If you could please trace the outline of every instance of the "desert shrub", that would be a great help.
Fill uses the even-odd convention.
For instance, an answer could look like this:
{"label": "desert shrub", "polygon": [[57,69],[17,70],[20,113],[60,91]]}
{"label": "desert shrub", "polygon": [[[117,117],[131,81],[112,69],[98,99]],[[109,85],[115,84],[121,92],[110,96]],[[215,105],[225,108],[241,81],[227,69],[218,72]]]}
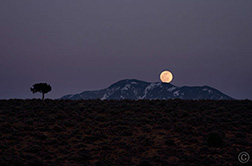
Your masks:
{"label": "desert shrub", "polygon": [[222,147],[224,144],[224,142],[221,136],[219,135],[221,134],[215,133],[210,133],[208,136],[207,142],[208,146],[213,147]]}
{"label": "desert shrub", "polygon": [[183,130],[183,133],[186,129],[186,124],[181,122],[176,123],[173,127],[174,131],[178,132],[182,132]]}
{"label": "desert shrub", "polygon": [[148,159],[143,159],[139,162],[138,166],[152,166],[151,161]]}
{"label": "desert shrub", "polygon": [[[205,165],[216,165],[216,159],[208,157],[205,157],[201,159],[201,163]],[[220,164],[220,162],[217,163]],[[225,165],[224,163],[223,165]]]}
{"label": "desert shrub", "polygon": [[125,129],[119,132],[121,133],[118,135],[123,136],[132,136],[133,134],[132,130],[130,128],[126,128],[128,129]]}
{"label": "desert shrub", "polygon": [[150,116],[147,118],[144,117],[138,118],[138,121],[142,124],[152,124],[153,122],[154,121],[150,119],[154,119],[152,118],[154,117]]}
{"label": "desert shrub", "polygon": [[186,118],[184,117],[188,117],[191,115],[187,114],[189,113],[183,110],[179,109],[180,110],[177,110],[176,115],[179,119]]}
{"label": "desert shrub", "polygon": [[232,121],[237,122],[239,122],[243,120],[243,117],[240,115],[236,113],[236,115],[235,113],[232,117]]}
{"label": "desert shrub", "polygon": [[36,159],[32,159],[34,160],[31,160],[27,162],[27,166],[45,166],[45,163],[43,161]]}
{"label": "desert shrub", "polygon": [[113,120],[115,121],[110,121],[109,120],[108,125],[113,126],[127,125],[129,125],[129,122],[121,120]]}
{"label": "desert shrub", "polygon": [[3,124],[0,128],[1,133],[4,134],[9,134],[14,132],[14,130],[12,126],[7,122],[8,123]]}
{"label": "desert shrub", "polygon": [[[8,149],[8,145],[4,144],[5,143],[0,142],[0,149],[2,150],[1,152],[0,155],[2,152],[3,151],[5,150]],[[2,139],[1,136],[0,139]]]}
{"label": "desert shrub", "polygon": [[89,144],[90,144],[97,141],[101,139],[102,138],[98,135],[90,135],[92,136],[87,136],[82,139],[83,142]]}
{"label": "desert shrub", "polygon": [[131,160],[130,158],[122,156],[120,156],[116,159],[115,160],[116,165],[120,166],[125,165],[129,165],[127,166],[134,165],[135,165]]}
{"label": "desert shrub", "polygon": [[201,123],[200,124],[201,120],[200,122],[201,118],[200,120],[199,117],[192,117],[187,120],[187,124],[194,126],[199,126]]}
{"label": "desert shrub", "polygon": [[246,137],[246,133],[242,132],[237,132],[235,135],[236,138],[241,138],[245,139]]}
{"label": "desert shrub", "polygon": [[163,116],[159,118],[157,122],[159,124],[163,124],[161,125],[166,124],[170,124],[171,122],[171,118],[169,117],[165,117]]}
{"label": "desert shrub", "polygon": [[169,164],[167,165],[180,165],[178,164],[179,160],[178,156],[169,156],[168,159]]}
{"label": "desert shrub", "polygon": [[250,144],[244,139],[238,138],[239,139],[235,139],[234,143],[235,141],[235,144],[241,145],[245,146]]}
{"label": "desert shrub", "polygon": [[34,123],[33,119],[27,119],[29,120],[25,120],[24,123],[28,125],[33,125]]}
{"label": "desert shrub", "polygon": [[49,131],[50,129],[48,125],[43,126],[39,127],[36,129],[36,131],[43,132]]}
{"label": "desert shrub", "polygon": [[99,122],[105,122],[106,121],[106,117],[100,115],[98,116],[97,116],[93,119]]}
{"label": "desert shrub", "polygon": [[32,132],[34,133],[30,133],[30,136],[36,139],[36,140],[40,140],[43,141],[47,140],[48,137],[42,133],[36,132]]}
{"label": "desert shrub", "polygon": [[110,140],[113,142],[118,142],[122,140],[122,137],[118,136],[113,136]]}
{"label": "desert shrub", "polygon": [[146,125],[145,125],[141,127],[142,132],[149,133],[153,130],[152,129]]}
{"label": "desert shrub", "polygon": [[110,146],[108,145],[103,145],[101,148],[102,151],[110,151],[114,149]]}
{"label": "desert shrub", "polygon": [[20,157],[25,161],[29,161],[36,160],[36,158],[33,154],[27,153],[20,153]]}
{"label": "desert shrub", "polygon": [[172,139],[168,137],[165,139],[165,145],[170,146],[175,146],[175,141]]}
{"label": "desert shrub", "polygon": [[44,162],[44,165],[47,166],[57,166],[59,164],[55,164],[58,162],[53,161],[55,162],[49,161],[51,162]]}
{"label": "desert shrub", "polygon": [[151,157],[151,160],[155,162],[160,162],[158,163],[162,162],[162,160],[160,156],[159,155],[155,155]]}
{"label": "desert shrub", "polygon": [[34,145],[30,147],[25,151],[33,154],[37,154],[41,152],[42,150],[41,146],[37,145]]}
{"label": "desert shrub", "polygon": [[67,120],[65,121],[64,122],[64,127],[74,127],[76,124],[76,122],[72,120]]}
{"label": "desert shrub", "polygon": [[[197,101],[185,100],[169,100],[165,101],[153,100],[133,101],[135,100],[119,101],[79,100],[80,101],[62,100],[47,100],[43,103],[39,100],[0,100],[0,166],[8,165],[27,165],[29,161],[35,161],[28,164],[36,164],[53,165],[66,163],[69,165],[95,165],[96,160],[98,165],[201,165],[234,165],[237,161],[238,150],[242,147],[246,146],[248,151],[251,146],[250,142],[251,138],[252,122],[252,102],[248,101],[215,101],[201,100]],[[220,138],[211,135],[208,131],[214,131]],[[221,148],[223,145],[230,148]],[[38,159],[44,162],[39,163]],[[221,138],[225,138],[225,143]],[[21,160],[21,164],[17,163]]]}
{"label": "desert shrub", "polygon": [[124,136],[132,136],[133,134],[132,129],[131,128],[127,126],[121,126],[123,125],[115,127],[110,131],[115,135]]}
{"label": "desert shrub", "polygon": [[209,147],[208,146],[205,146],[201,147],[199,151],[200,151],[201,154],[205,154],[205,153],[209,152]]}
{"label": "desert shrub", "polygon": [[57,125],[53,126],[53,128],[51,130],[51,131],[56,132],[62,132],[64,130],[61,126]]}
{"label": "desert shrub", "polygon": [[79,155],[81,154],[73,154],[73,155],[68,157],[68,159],[70,162],[71,163],[74,165],[76,164],[77,166],[78,164],[85,165],[89,165],[89,160],[88,162],[89,156],[84,154]]}
{"label": "desert shrub", "polygon": [[109,166],[113,165],[113,162],[111,160],[105,159],[99,159],[95,164],[95,166]]}
{"label": "desert shrub", "polygon": [[57,146],[58,144],[58,143],[57,139],[51,138],[53,139],[46,139],[48,140],[44,143],[47,145],[53,146]]}
{"label": "desert shrub", "polygon": [[154,143],[154,141],[152,137],[144,135],[142,135],[138,137],[139,144],[141,144],[141,145],[146,147],[147,146],[152,146]]}

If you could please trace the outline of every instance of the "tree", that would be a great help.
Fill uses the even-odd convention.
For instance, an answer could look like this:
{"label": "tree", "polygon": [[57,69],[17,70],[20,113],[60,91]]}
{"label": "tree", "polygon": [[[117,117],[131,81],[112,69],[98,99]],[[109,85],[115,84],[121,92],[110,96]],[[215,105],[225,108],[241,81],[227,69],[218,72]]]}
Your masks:
{"label": "tree", "polygon": [[38,93],[36,92],[42,93],[42,100],[44,100],[45,93],[47,93],[51,91],[52,89],[50,85],[46,83],[36,83],[38,84],[34,84],[30,89],[33,93]]}

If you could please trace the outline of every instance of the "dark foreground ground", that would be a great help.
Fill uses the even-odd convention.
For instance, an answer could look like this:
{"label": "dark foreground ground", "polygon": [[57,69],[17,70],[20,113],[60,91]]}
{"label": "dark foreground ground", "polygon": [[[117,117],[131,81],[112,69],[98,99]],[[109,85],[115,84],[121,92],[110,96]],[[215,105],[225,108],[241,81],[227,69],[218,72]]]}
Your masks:
{"label": "dark foreground ground", "polygon": [[37,166],[44,165],[105,165],[109,166],[114,165],[118,166],[125,165],[139,165],[143,166],[156,165],[196,165],[200,166],[215,165],[252,165],[252,158],[247,164],[243,164],[238,161],[238,154],[243,151],[248,152],[252,157],[252,101],[245,100],[243,101],[213,101],[205,100],[199,101],[185,100],[151,101],[147,100],[137,101],[124,100],[118,101],[82,100],[78,101],[62,100],[48,100],[44,101],[38,100],[0,100],[0,166],[11,165],[33,165]]}

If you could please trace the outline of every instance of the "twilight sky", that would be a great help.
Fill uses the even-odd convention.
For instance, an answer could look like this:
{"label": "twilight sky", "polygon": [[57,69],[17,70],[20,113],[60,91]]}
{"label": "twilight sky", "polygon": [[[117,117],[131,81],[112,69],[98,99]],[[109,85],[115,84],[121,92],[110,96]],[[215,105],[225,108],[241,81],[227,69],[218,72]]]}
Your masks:
{"label": "twilight sky", "polygon": [[19,98],[39,98],[42,94],[32,94],[29,89],[36,82],[46,82],[52,85],[53,91],[46,95],[50,98],[58,98],[66,94],[79,93],[85,90],[92,90],[106,88],[111,84],[121,79],[132,78],[152,82],[157,82],[161,71],[168,69],[173,73],[174,79],[171,83],[177,86],[196,86],[207,85],[215,88],[236,99],[252,99],[252,0],[214,0],[208,1],[194,0],[83,0],[9,0],[0,2],[0,99]]}

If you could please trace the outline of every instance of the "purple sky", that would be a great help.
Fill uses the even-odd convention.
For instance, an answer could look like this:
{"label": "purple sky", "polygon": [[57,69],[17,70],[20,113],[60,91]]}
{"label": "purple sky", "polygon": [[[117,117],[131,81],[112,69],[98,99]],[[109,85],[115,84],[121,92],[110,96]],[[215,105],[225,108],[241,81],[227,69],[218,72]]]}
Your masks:
{"label": "purple sky", "polygon": [[172,71],[174,78],[172,84],[179,86],[196,86],[207,85],[215,88],[232,97],[239,99],[252,99],[252,0],[213,0],[209,1],[195,0],[98,0],[43,0],[39,1],[29,0],[8,0],[0,2],[0,99],[19,98],[39,98],[41,94],[32,94],[29,89],[36,82],[46,82],[52,85],[53,91],[46,96],[52,98],[57,98],[67,94],[79,93],[85,90],[92,90],[105,88],[116,81],[127,78],[133,78],[153,82],[159,81],[159,73],[165,69]]}

